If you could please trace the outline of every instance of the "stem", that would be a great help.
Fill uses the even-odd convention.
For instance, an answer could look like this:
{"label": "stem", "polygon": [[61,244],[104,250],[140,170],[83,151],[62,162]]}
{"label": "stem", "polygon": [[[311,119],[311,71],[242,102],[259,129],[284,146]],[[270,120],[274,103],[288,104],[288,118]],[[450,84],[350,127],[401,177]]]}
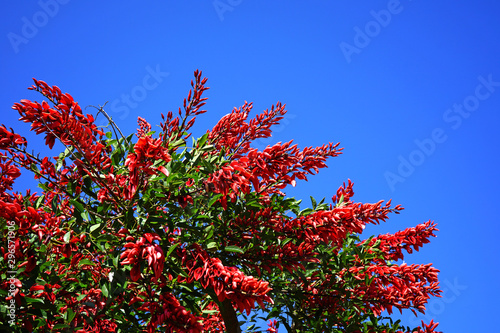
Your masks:
{"label": "stem", "polygon": [[227,333],[241,333],[241,328],[240,328],[236,312],[233,307],[232,303],[229,299],[225,299],[224,301],[219,303],[219,308],[225,324],[226,330]]}
{"label": "stem", "polygon": [[102,106],[98,106],[100,107],[98,108],[92,105],[91,107],[93,107],[97,109],[98,111],[96,115],[96,118],[99,113],[102,113],[107,119],[112,128],[115,133],[115,137],[118,138],[118,136],[116,132],[116,130],[118,131],[125,142],[129,143],[123,134],[120,129],[108,114],[103,109],[107,102]]}
{"label": "stem", "polygon": [[236,312],[234,308],[230,299],[227,298],[223,301],[221,303],[213,290],[205,290],[210,296],[214,302],[218,305],[219,309],[224,321],[225,329],[225,333],[241,333],[241,329],[239,323]]}

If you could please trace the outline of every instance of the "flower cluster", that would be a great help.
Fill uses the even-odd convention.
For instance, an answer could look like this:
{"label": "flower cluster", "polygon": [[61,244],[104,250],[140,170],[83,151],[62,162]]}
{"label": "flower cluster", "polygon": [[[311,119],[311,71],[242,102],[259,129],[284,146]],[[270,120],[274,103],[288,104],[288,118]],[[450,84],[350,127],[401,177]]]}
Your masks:
{"label": "flower cluster", "polygon": [[[183,307],[179,302],[175,296],[170,293],[164,293],[158,296],[158,300],[154,301],[145,300],[139,308],[139,310],[150,312],[151,314],[151,319],[147,327],[147,332],[151,333],[155,332],[157,327],[164,327],[167,332],[199,333],[202,332],[202,328],[199,317],[195,316]],[[143,301],[143,299],[139,296],[143,296],[147,297],[147,293],[144,292],[133,298],[132,303],[138,300]]]}
{"label": "flower cluster", "polygon": [[[239,311],[246,311],[248,315],[254,307],[256,302],[263,308],[265,308],[264,301],[273,304],[273,300],[269,297],[268,293],[272,290],[269,286],[269,283],[246,275],[237,268],[224,266],[219,258],[210,258],[207,253],[198,246],[195,245],[193,250],[194,254],[188,255],[188,251],[184,251],[183,259],[189,275],[186,281],[191,284],[194,281],[199,281],[203,288],[213,290],[219,302],[229,299],[233,302]],[[192,259],[188,259],[191,255]]]}
{"label": "flower cluster", "polygon": [[143,259],[147,259],[147,264],[149,268],[153,273],[153,280],[159,279],[163,272],[164,260],[164,254],[162,248],[153,242],[162,240],[158,235],[154,234],[146,233],[135,242],[130,242],[134,238],[130,235],[125,239],[130,243],[123,244],[126,249],[121,255],[119,259],[125,259],[120,263],[123,265],[133,265],[131,272],[131,277],[132,281],[137,281],[140,277],[140,266]]}

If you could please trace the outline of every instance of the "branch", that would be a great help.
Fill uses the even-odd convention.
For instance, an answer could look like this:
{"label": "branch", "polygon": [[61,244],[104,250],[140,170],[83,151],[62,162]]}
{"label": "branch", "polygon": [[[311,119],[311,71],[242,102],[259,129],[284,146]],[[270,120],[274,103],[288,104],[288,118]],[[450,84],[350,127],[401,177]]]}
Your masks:
{"label": "branch", "polygon": [[223,319],[226,330],[224,331],[227,333],[241,333],[241,329],[239,325],[237,314],[232,304],[231,300],[227,298],[223,301],[219,302],[218,298],[215,293],[211,290],[204,290],[209,294],[212,299],[218,306]]}
{"label": "branch", "polygon": [[229,299],[225,299],[224,301],[219,303],[219,308],[225,324],[226,330],[227,333],[241,333],[241,329],[239,325],[239,323],[236,312],[233,307],[232,303]]}

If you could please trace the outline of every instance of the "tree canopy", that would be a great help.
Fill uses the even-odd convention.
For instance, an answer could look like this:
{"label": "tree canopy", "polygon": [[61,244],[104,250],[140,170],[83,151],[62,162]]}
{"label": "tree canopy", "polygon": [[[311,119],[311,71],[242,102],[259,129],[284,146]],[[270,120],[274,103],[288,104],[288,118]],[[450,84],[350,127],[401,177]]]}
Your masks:
{"label": "tree canopy", "polygon": [[[279,142],[260,151],[251,145],[256,139],[270,137],[272,129],[286,114],[285,106],[279,103],[249,119],[252,103],[235,108],[202,136],[194,139],[190,131],[197,116],[204,113],[206,82],[200,71],[195,71],[188,95],[177,113],[169,111],[156,131],[145,119],[139,117],[137,134],[124,135],[102,106],[97,108],[96,116],[85,114],[73,97],[37,79],[31,88],[45,96],[42,102],[23,100],[13,106],[36,134],[43,135],[48,148],[63,147],[53,158],[28,151],[26,139],[4,125],[0,127],[0,227],[2,231],[0,266],[0,318],[4,329],[16,332],[241,332],[240,321],[245,321],[250,332],[313,332],[435,332],[437,324],[432,321],[419,327],[409,327],[389,317],[393,311],[406,309],[423,313],[430,297],[440,295],[437,269],[430,264],[421,265],[401,263],[406,253],[417,251],[435,235],[436,223],[429,221],[395,233],[361,238],[365,226],[385,221],[391,213],[398,214],[403,208],[390,202],[358,203],[353,201],[353,184],[349,179],[334,194],[330,203],[311,198],[311,207],[303,209],[300,201],[286,196],[283,191],[325,168],[327,159],[342,154],[338,143],[300,149],[292,142]],[[14,190],[14,182],[22,173],[30,171],[38,182],[39,192]],[[109,126],[97,127],[95,117],[106,117]],[[265,320],[267,327],[259,327]]]}

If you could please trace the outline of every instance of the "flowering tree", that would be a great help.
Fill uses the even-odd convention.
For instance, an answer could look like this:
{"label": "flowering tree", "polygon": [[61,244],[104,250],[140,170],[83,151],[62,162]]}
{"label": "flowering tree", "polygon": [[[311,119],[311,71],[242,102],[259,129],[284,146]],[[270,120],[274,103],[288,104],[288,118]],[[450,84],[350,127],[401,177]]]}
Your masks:
{"label": "flowering tree", "polygon": [[[430,221],[394,234],[387,234],[362,240],[360,236],[366,224],[377,224],[403,208],[385,203],[364,204],[352,202],[353,187],[350,181],[339,188],[329,204],[311,199],[313,207],[301,210],[300,201],[286,197],[282,191],[324,168],[326,159],[341,154],[337,143],[301,150],[291,142],[275,144],[260,151],[251,146],[255,139],[268,137],[286,112],[281,103],[249,120],[252,103],[247,103],[222,118],[213,129],[197,139],[190,139],[190,129],[203,110],[206,79],[196,70],[192,88],[176,116],[169,111],[156,133],[145,119],[139,117],[136,137],[124,135],[101,107],[97,111],[110,121],[106,129],[98,128],[92,115],[85,115],[70,95],[37,79],[31,89],[39,92],[49,101],[35,102],[24,100],[12,106],[37,134],[43,134],[50,150],[58,141],[64,150],[55,157],[43,157],[28,151],[26,139],[4,126],[0,127],[0,226],[2,233],[0,268],[0,317],[5,329],[18,332],[241,332],[240,319],[249,323],[248,331],[276,332],[279,327],[291,332],[434,332],[437,324],[432,321],[417,328],[406,327],[388,317],[394,309],[424,312],[429,297],[440,295],[436,269],[429,265],[410,265],[397,263],[404,255],[420,248],[436,231],[436,225]],[[13,184],[22,171],[33,172],[41,193],[14,192]],[[263,320],[269,323],[267,328],[259,329],[257,324]]]}

